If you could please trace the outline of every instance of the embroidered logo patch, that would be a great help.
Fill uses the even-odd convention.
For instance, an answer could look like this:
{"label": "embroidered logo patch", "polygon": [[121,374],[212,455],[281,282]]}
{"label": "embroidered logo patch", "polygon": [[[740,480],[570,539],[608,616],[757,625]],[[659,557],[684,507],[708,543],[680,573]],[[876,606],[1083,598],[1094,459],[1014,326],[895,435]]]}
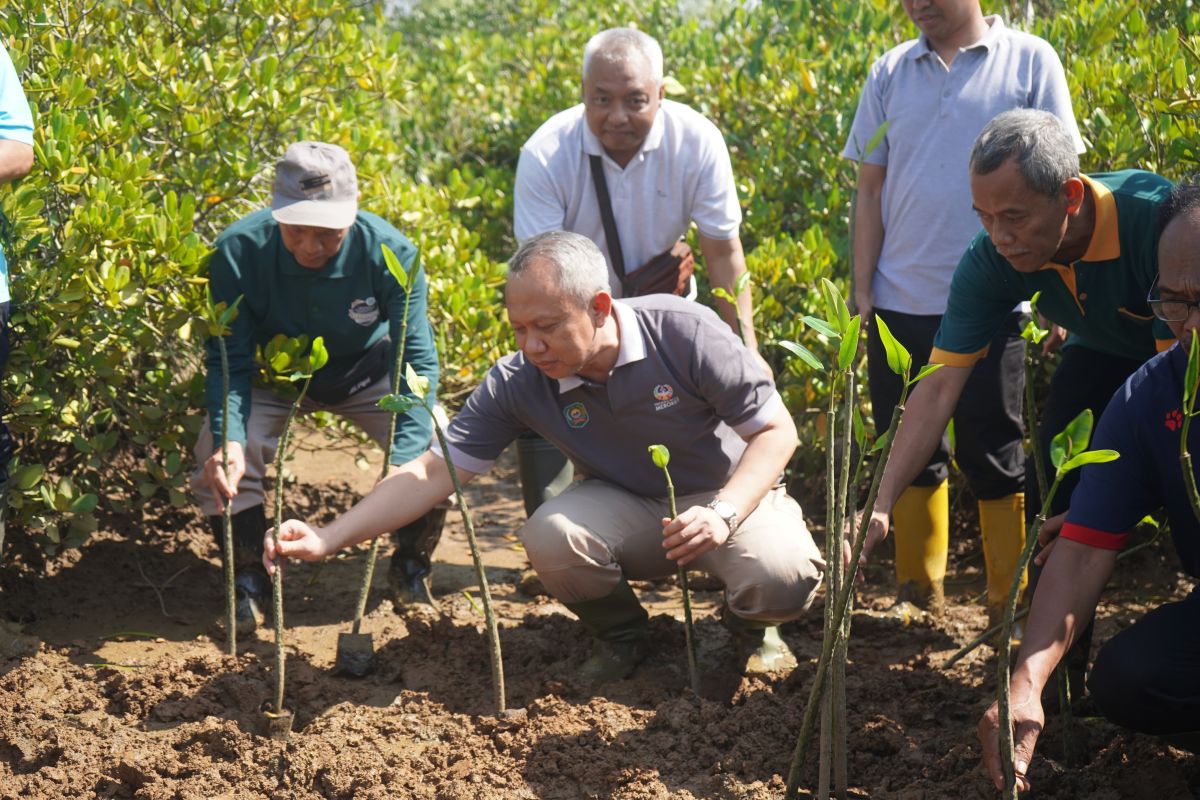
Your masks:
{"label": "embroidered logo patch", "polygon": [[590,420],[586,407],[580,402],[574,402],[563,408],[563,413],[568,425],[572,428],[579,429],[587,425]]}
{"label": "embroidered logo patch", "polygon": [[656,411],[661,411],[671,407],[679,403],[679,399],[675,397],[673,387],[668,384],[659,384],[654,387],[653,396],[656,401],[654,407]]}
{"label": "embroidered logo patch", "polygon": [[380,314],[375,297],[368,298],[351,301],[352,302],[348,311],[348,316],[359,325],[366,326],[372,325],[380,319]]}
{"label": "embroidered logo patch", "polygon": [[1176,409],[1167,412],[1164,422],[1165,427],[1172,432],[1178,431],[1182,427],[1183,421],[1183,416],[1180,409]]}

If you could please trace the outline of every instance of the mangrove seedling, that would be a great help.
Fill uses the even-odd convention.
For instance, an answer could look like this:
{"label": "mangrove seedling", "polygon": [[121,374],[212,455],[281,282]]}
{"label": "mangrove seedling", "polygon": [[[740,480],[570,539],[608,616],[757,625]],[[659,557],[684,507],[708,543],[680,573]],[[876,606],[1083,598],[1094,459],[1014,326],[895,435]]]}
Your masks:
{"label": "mangrove seedling", "polygon": [[[229,365],[225,338],[231,331],[231,326],[237,315],[237,307],[243,298],[239,296],[230,307],[225,303],[214,303],[210,287],[206,291],[206,302],[203,320],[207,336],[216,341],[220,358],[222,385],[222,417],[227,427],[229,415]],[[237,656],[236,629],[236,610],[234,550],[232,528],[232,504],[227,499],[223,502],[222,521],[222,544],[224,555],[224,578],[226,593],[226,632],[228,655]],[[227,476],[229,470],[227,440],[223,434],[221,443],[222,469]]]}
{"label": "mangrove seedling", "polygon": [[481,592],[488,636],[494,698],[498,713],[506,712],[506,704],[502,653],[498,630],[497,617],[493,606],[489,585],[477,541],[473,520],[464,495],[461,482],[452,459],[444,431],[433,408],[434,398],[430,396],[429,380],[415,371],[411,364],[407,364],[405,376],[411,395],[391,394],[381,399],[378,404],[383,409],[397,413],[407,413],[417,407],[423,408],[431,417],[434,431],[453,485],[457,504],[462,517]]}
{"label": "mangrove seedling", "polygon": [[1198,520],[1200,520],[1200,498],[1188,444],[1189,431],[1192,418],[1198,413],[1195,409],[1198,391],[1197,382],[1200,377],[1200,337],[1193,333],[1191,338],[1188,362],[1185,373],[1182,408],[1184,419],[1181,427],[1180,446],[1180,462],[1192,509]]}
{"label": "mangrove seedling", "polygon": [[737,324],[738,337],[745,343],[745,332],[744,325],[741,315],[738,311],[738,303],[737,299],[752,281],[751,273],[747,270],[739,275],[730,290],[720,287],[713,287],[712,294],[716,297],[728,303],[733,307]]}
{"label": "mangrove seedling", "polygon": [[1111,462],[1120,456],[1113,450],[1086,450],[1092,433],[1093,417],[1091,409],[1085,409],[1066,426],[1051,442],[1050,451],[1051,463],[1055,469],[1055,477],[1043,499],[1041,509],[1026,532],[1026,541],[1021,553],[1006,602],[998,647],[997,670],[1001,765],[1004,778],[1004,796],[1012,800],[1018,799],[1014,763],[1014,737],[1009,699],[1009,685],[1011,670],[1011,638],[1021,580],[1037,541],[1037,533],[1045,521],[1055,494],[1066,474],[1086,464]]}
{"label": "mangrove seedling", "polygon": [[[687,660],[690,686],[695,694],[700,695],[700,676],[687,570],[683,565],[677,565],[677,575],[683,598]],[[668,448],[661,444],[648,445],[648,450],[655,465],[663,471],[666,483],[669,513],[673,521],[678,515],[674,487],[668,467],[670,456]]]}
{"label": "mangrove seedling", "polygon": [[[832,618],[823,638],[822,649],[804,712],[788,775],[786,797],[790,800],[798,797],[801,770],[805,762],[820,706],[838,639],[845,629],[854,582],[871,518],[870,511],[874,506],[885,467],[897,433],[908,394],[916,383],[942,365],[928,363],[913,377],[911,355],[890,331],[883,319],[876,315],[875,320],[886,355],[888,367],[902,379],[902,392],[886,432],[876,439],[871,451],[880,453],[860,520],[850,550],[847,569],[835,596],[831,594],[833,605]],[[806,348],[799,344],[780,342],[783,346],[815,369],[823,369],[820,361]],[[852,348],[844,338],[839,349],[839,363],[851,364],[857,348],[857,330]],[[848,310],[844,321],[840,310],[834,305],[839,321],[828,329],[835,335],[839,329],[850,330]],[[823,321],[814,319],[805,321],[812,325]]]}
{"label": "mangrove seedling", "polygon": [[[278,532],[283,523],[284,461],[289,446],[292,425],[309,387],[313,374],[327,363],[328,355],[322,337],[316,337],[309,348],[307,336],[289,338],[279,334],[270,341],[264,351],[265,368],[273,382],[299,384],[300,388],[291,405],[278,441],[275,455],[274,526],[271,531],[273,541],[278,549]],[[284,697],[286,656],[285,652],[282,571],[277,562],[272,574],[273,609],[276,655],[276,682],[273,709],[268,715],[271,738],[286,739],[290,733],[291,713],[283,708]]]}
{"label": "mangrove seedling", "polygon": [[[353,677],[362,677],[370,672],[374,661],[373,639],[370,633],[362,634],[360,630],[368,599],[379,550],[381,537],[375,537],[371,543],[359,590],[351,632],[339,634],[335,663],[337,671]],[[392,249],[385,244],[380,244],[388,271],[405,293],[399,340],[396,344],[395,358],[392,371],[391,394],[400,394],[400,381],[402,375],[408,326],[408,315],[412,292],[419,269],[419,255],[414,257],[411,268],[407,273]],[[379,480],[386,479],[390,464],[390,447],[396,431],[397,413],[391,412],[384,446],[385,452]]]}

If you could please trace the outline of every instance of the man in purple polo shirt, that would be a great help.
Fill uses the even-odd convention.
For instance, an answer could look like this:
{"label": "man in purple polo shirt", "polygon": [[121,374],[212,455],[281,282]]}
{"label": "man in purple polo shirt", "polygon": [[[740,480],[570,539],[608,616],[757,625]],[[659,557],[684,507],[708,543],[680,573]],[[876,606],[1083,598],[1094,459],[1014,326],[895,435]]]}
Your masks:
{"label": "man in purple polo shirt", "polygon": [[[775,627],[804,614],[822,577],[824,563],[806,527],[799,506],[778,483],[798,441],[794,425],[773,383],[746,347],[712,311],[671,295],[613,301],[604,256],[587,237],[567,232],[550,232],[530,238],[511,260],[506,291],[507,313],[521,351],[499,360],[448,428],[451,456],[464,481],[486,471],[509,443],[532,429],[563,451],[586,478],[541,506],[520,531],[527,555],[546,588],[580,618],[594,640],[593,655],[579,671],[585,683],[595,684],[628,676],[643,656],[648,619],[627,581],[670,576],[683,564],[713,573],[726,584],[724,621],[741,646],[748,671],[775,671],[796,665]],[[440,453],[432,450],[398,469],[352,510],[328,526],[314,529],[297,520],[284,523],[277,550],[267,538],[266,562],[276,555],[314,561],[419,517],[453,489]],[[680,515],[668,518],[664,477],[646,452],[656,442],[669,447]]]}

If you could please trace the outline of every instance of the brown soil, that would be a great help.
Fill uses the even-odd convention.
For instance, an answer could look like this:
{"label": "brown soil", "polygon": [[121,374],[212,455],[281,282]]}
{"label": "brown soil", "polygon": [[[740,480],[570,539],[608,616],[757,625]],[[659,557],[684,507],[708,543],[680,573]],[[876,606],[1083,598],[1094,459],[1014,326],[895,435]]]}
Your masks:
{"label": "brown soil", "polygon": [[[223,607],[217,551],[201,519],[192,510],[149,509],[139,518],[112,518],[83,549],[44,564],[22,547],[3,577],[4,610],[44,642],[34,654],[0,660],[0,798],[333,798],[754,799],[779,798],[819,648],[820,610],[783,630],[802,665],[793,674],[765,680],[737,676],[724,630],[716,620],[717,590],[697,591],[698,633],[707,674],[702,698],[688,693],[678,590],[670,583],[637,585],[653,616],[653,651],[634,676],[591,698],[573,682],[572,668],[587,655],[587,638],[560,604],[517,589],[525,561],[515,535],[523,516],[510,463],[469,488],[501,623],[509,706],[524,712],[495,717],[478,590],[461,526],[455,513],[437,554],[435,589],[444,601],[441,618],[400,618],[386,598],[386,560],[378,571],[364,628],[373,635],[379,668],[360,681],[331,674],[338,634],[347,630],[366,549],[289,571],[286,592],[289,654],[287,704],[296,714],[294,732],[286,745],[267,739],[262,709],[272,695],[274,659],[271,631],[263,631],[233,659],[211,633]],[[848,671],[850,772],[856,795],[884,798],[986,798],[996,796],[981,776],[974,726],[992,691],[994,658],[984,647],[947,671],[941,661],[986,627],[982,608],[965,602],[981,590],[978,545],[966,534],[957,538],[949,592],[957,603],[938,625],[902,625],[878,614],[888,604],[890,561],[871,566],[854,620]],[[1030,774],[1039,798],[1187,798],[1200,777],[1200,762],[1149,737],[1127,734],[1096,718],[1082,718],[1075,738],[1087,754],[1071,767],[1061,762],[1061,723],[1052,718]],[[378,466],[372,457],[356,468],[352,446],[329,451],[318,434],[292,466],[305,484],[289,488],[289,514],[324,521],[370,487]],[[1159,544],[1124,562],[1100,613],[1099,642],[1147,608],[1186,591],[1169,544]]]}

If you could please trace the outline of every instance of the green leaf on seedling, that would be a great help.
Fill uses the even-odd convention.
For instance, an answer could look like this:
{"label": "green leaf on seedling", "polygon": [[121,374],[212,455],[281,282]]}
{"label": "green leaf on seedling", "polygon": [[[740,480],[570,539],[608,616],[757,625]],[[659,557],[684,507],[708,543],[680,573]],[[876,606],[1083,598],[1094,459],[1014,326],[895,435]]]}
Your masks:
{"label": "green leaf on seedling", "polygon": [[748,269],[738,276],[734,284],[733,294],[736,296],[740,296],[747,286],[751,283],[752,279],[751,274]]}
{"label": "green leaf on seedling", "polygon": [[670,458],[669,450],[666,446],[659,444],[652,444],[647,448],[650,453],[655,466],[661,469],[667,468]]}
{"label": "green leaf on seedling", "polygon": [[848,328],[850,320],[849,310],[841,293],[833,282],[826,278],[821,278],[821,289],[827,312],[827,318],[837,331],[844,333]]}
{"label": "green leaf on seedling", "polygon": [[407,273],[392,249],[386,244],[381,244],[381,248],[387,268],[399,285],[403,287],[407,287]]}
{"label": "green leaf on seedling", "polygon": [[405,377],[407,386],[413,394],[423,402],[426,400],[429,390],[429,379],[417,373],[410,363],[406,365],[406,373]]}
{"label": "green leaf on seedling", "polygon": [[818,370],[824,370],[824,367],[814,354],[805,347],[797,343],[789,341],[778,341],[777,344],[801,359],[806,364],[812,368]]}
{"label": "green leaf on seedling", "polygon": [[910,386],[916,383],[925,377],[941,368],[945,365],[937,362],[932,364],[927,364],[921,368],[913,379],[909,383]]}
{"label": "green leaf on seedling", "polygon": [[314,373],[326,365],[328,361],[328,352],[323,341],[323,337],[317,337],[313,340],[309,358],[309,364],[308,373]]}
{"label": "green leaf on seedling", "polygon": [[884,121],[876,130],[868,142],[866,149],[862,155],[864,159],[879,146],[885,137],[891,121]]}
{"label": "green leaf on seedling", "polygon": [[1022,338],[1031,343],[1036,344],[1040,343],[1049,333],[1047,329],[1040,327],[1035,320],[1031,319],[1026,325],[1021,334]]}
{"label": "green leaf on seedling", "polygon": [[886,445],[892,435],[892,431],[890,428],[879,436],[876,439],[869,452],[874,452],[881,451]]}
{"label": "green leaf on seedling", "polygon": [[894,337],[886,323],[877,313],[875,319],[881,340],[884,347],[889,368],[903,379],[907,380],[911,367],[911,356],[907,349]]}
{"label": "green leaf on seedling", "polygon": [[858,351],[861,317],[857,315],[851,318],[840,345],[838,359],[839,369],[844,371],[850,368]]}
{"label": "green leaf on seedling", "polygon": [[866,434],[865,425],[861,411],[856,404],[853,409],[852,422],[852,431],[854,438],[856,444],[860,450],[865,446]]}
{"label": "green leaf on seedling", "polygon": [[1059,468],[1059,475],[1064,474],[1087,464],[1094,464],[1110,462],[1119,459],[1119,453],[1113,450],[1105,449],[1086,451],[1076,455],[1071,458]]}
{"label": "green leaf on seedling", "polygon": [[1156,529],[1160,527],[1159,521],[1152,515],[1147,515],[1139,521],[1138,526],[1142,526],[1143,525],[1152,527]]}
{"label": "green leaf on seedling", "polygon": [[413,408],[421,405],[420,401],[413,396],[400,394],[388,394],[382,398],[377,402],[378,407],[386,411],[398,414],[404,414],[408,412]]}
{"label": "green leaf on seedling", "polygon": [[840,331],[836,329],[828,322],[824,320],[810,315],[802,316],[802,322],[822,334],[832,339],[837,339],[841,337]]}
{"label": "green leaf on seedling", "polygon": [[1091,436],[1093,421],[1093,415],[1091,409],[1085,409],[1068,424],[1065,429],[1053,438],[1050,449],[1051,462],[1056,469],[1061,469],[1065,463],[1077,452],[1082,452],[1087,446]]}
{"label": "green leaf on seedling", "polygon": [[735,298],[726,290],[720,287],[712,288],[712,294],[719,299],[732,304],[735,303]]}

